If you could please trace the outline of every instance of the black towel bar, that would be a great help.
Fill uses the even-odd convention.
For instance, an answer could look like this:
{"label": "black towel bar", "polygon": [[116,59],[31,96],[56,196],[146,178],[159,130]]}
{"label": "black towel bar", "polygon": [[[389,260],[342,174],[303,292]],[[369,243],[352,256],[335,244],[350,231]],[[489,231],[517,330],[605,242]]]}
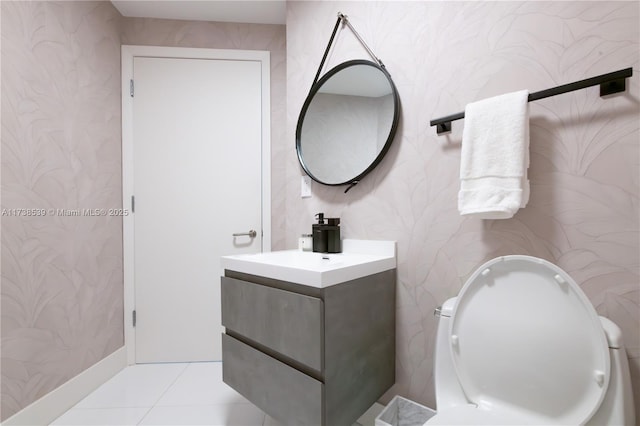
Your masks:
{"label": "black towel bar", "polygon": [[[626,89],[626,78],[632,77],[632,67],[620,70],[579,81],[532,93],[527,96],[529,102],[553,96],[578,90],[593,86],[600,85],[600,96],[604,96],[625,91]],[[430,126],[435,126],[438,134],[446,133],[451,131],[451,122],[457,120],[464,118],[464,111],[451,115],[436,119],[430,121]]]}

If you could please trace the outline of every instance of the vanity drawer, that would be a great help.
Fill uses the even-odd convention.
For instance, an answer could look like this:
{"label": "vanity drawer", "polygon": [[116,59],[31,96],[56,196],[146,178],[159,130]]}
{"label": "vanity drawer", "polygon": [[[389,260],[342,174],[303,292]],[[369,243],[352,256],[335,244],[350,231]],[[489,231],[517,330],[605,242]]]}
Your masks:
{"label": "vanity drawer", "polygon": [[289,425],[322,425],[322,406],[323,384],[291,367],[223,333],[222,337],[223,365],[223,381],[229,385],[269,415],[276,418]]}
{"label": "vanity drawer", "polygon": [[227,277],[222,277],[222,325],[228,329],[305,365],[319,372],[322,371],[323,334],[323,303],[321,299]]}

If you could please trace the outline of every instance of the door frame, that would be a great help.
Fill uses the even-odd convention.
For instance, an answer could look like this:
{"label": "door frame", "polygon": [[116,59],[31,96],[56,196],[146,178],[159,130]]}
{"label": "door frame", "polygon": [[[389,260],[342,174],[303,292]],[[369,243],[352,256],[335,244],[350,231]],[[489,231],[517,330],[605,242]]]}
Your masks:
{"label": "door frame", "polygon": [[262,242],[261,251],[266,252],[271,251],[271,162],[270,89],[270,51],[171,47],[128,45],[121,46],[122,117],[122,193],[123,209],[129,210],[129,214],[123,217],[124,333],[124,345],[126,349],[128,365],[135,364],[135,330],[133,326],[132,315],[135,306],[134,257],[134,222],[131,210],[131,198],[134,194],[133,133],[133,104],[130,92],[130,81],[133,75],[134,57],[141,57],[254,61],[261,63],[261,107],[262,111],[261,128],[261,173],[262,185],[261,198]]}

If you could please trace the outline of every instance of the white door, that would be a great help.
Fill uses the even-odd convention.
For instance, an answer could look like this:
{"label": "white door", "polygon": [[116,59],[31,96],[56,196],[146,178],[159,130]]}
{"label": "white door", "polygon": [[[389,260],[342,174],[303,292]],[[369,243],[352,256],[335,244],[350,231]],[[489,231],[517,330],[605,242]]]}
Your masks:
{"label": "white door", "polygon": [[[263,78],[260,61],[147,57],[133,57],[134,96],[131,100],[134,210],[133,215],[133,265],[135,324],[135,363],[221,360],[220,255],[262,251],[262,210],[261,159],[263,106],[262,97]],[[257,236],[244,235],[233,237],[232,233],[245,233],[256,230]]]}

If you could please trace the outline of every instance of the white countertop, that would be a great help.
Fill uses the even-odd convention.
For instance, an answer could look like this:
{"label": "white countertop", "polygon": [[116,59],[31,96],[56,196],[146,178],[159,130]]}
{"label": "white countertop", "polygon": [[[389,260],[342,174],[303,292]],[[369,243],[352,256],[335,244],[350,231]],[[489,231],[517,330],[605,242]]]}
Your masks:
{"label": "white countertop", "polygon": [[224,269],[286,281],[321,288],[373,274],[396,268],[396,241],[360,240],[346,239],[342,241],[343,253],[320,253],[291,250],[227,256],[221,257],[221,264]]}

